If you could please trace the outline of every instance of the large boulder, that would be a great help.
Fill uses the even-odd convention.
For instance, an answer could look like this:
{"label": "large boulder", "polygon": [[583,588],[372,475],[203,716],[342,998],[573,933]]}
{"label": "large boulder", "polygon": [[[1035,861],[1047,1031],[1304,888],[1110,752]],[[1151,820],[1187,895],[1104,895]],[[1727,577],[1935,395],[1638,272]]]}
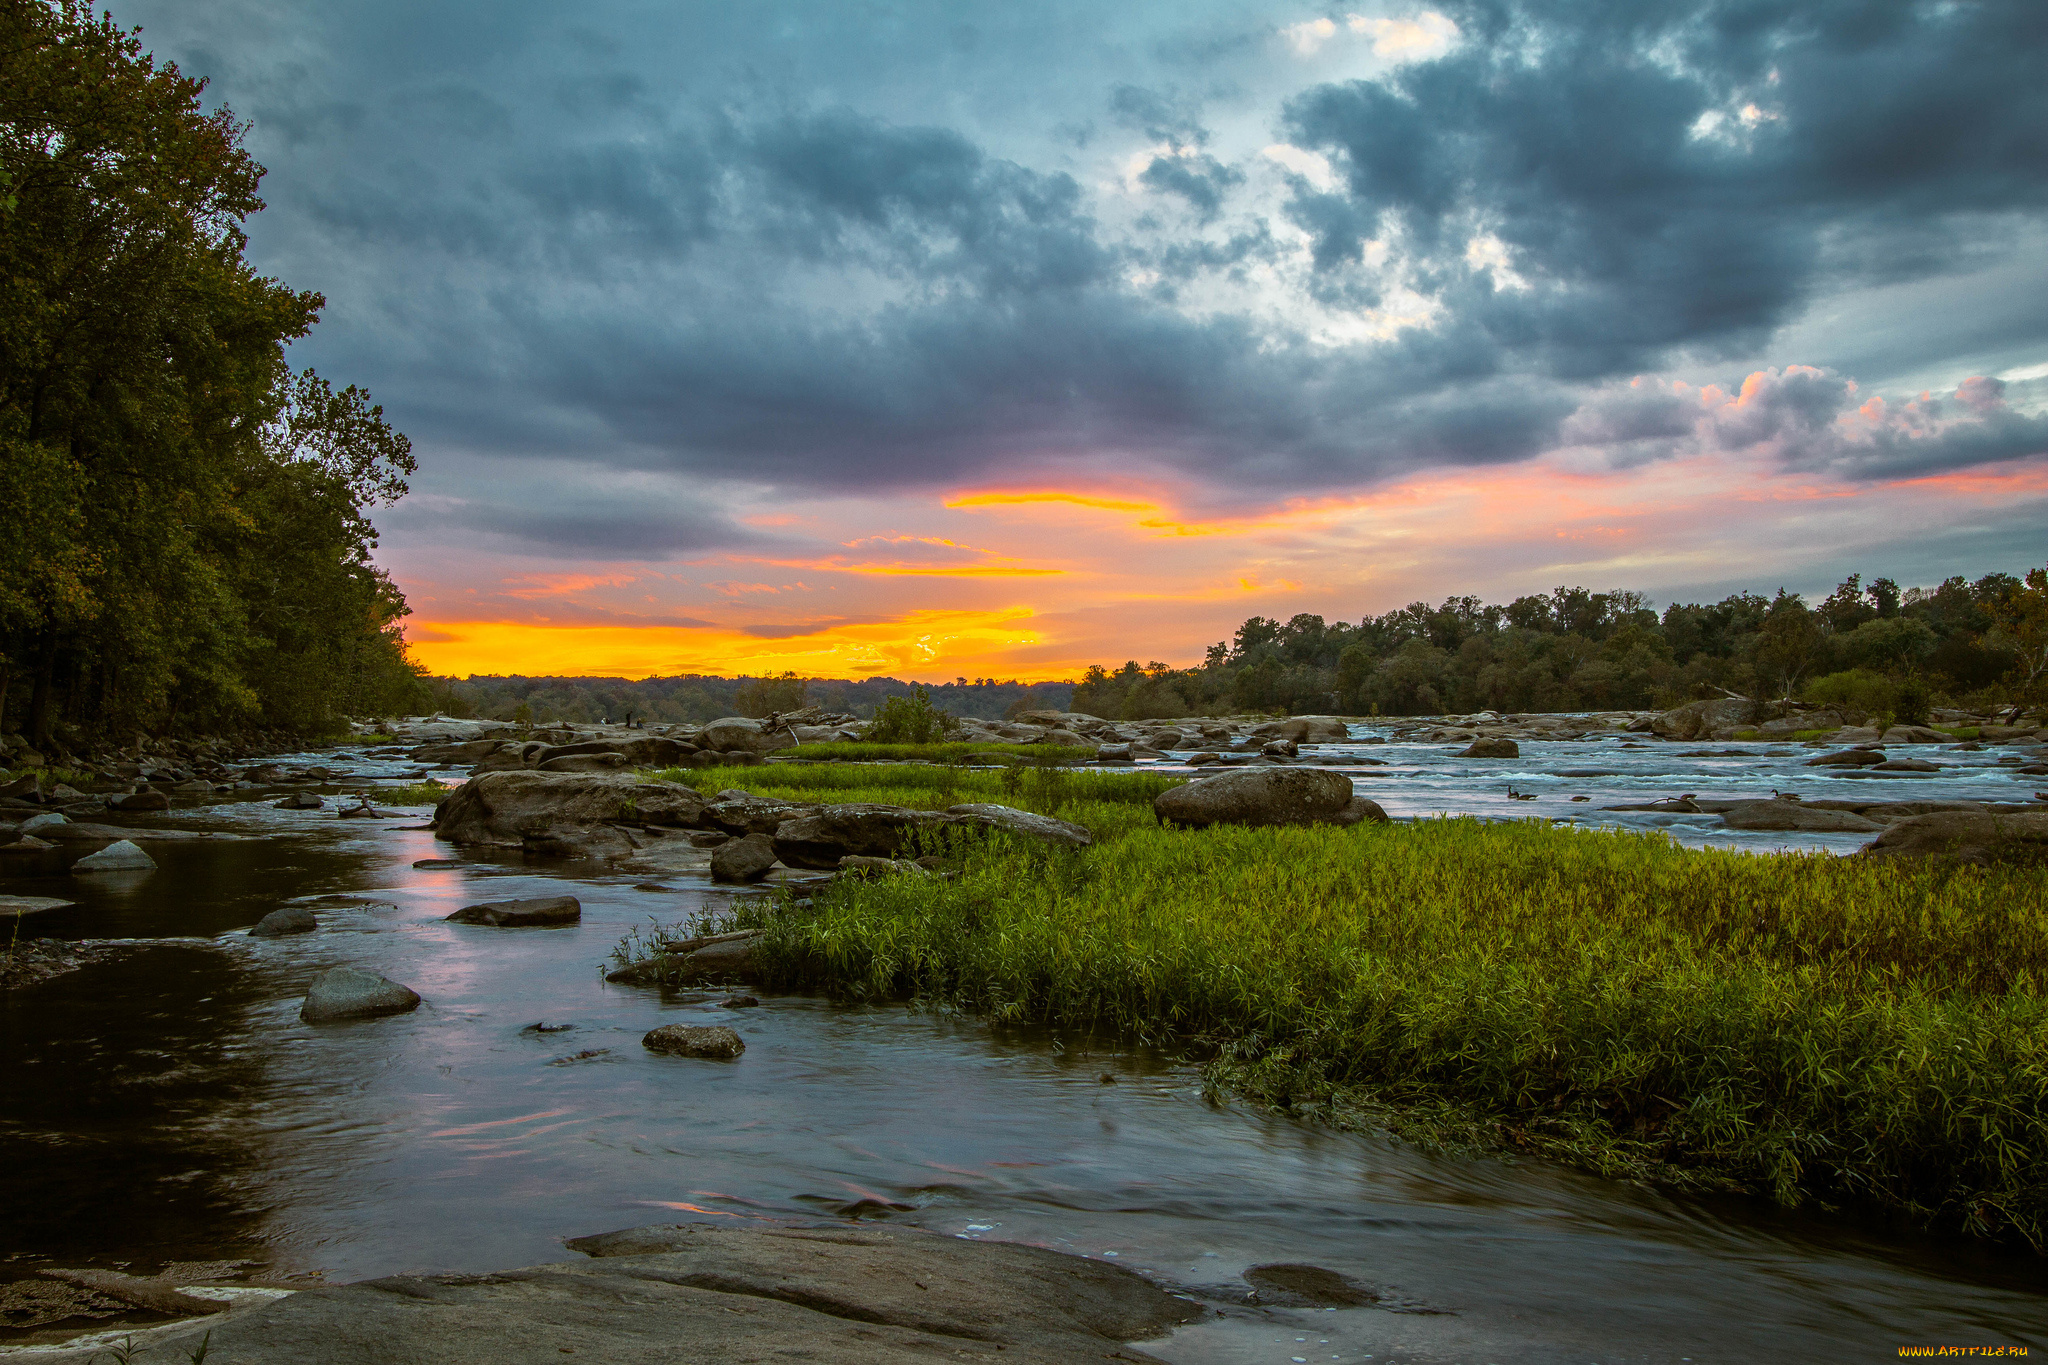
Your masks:
{"label": "large boulder", "polygon": [[1349,810],[1354,794],[1351,779],[1339,773],[1309,768],[1249,768],[1229,771],[1190,782],[1162,793],[1154,800],[1155,817],[1162,822],[1193,827],[1227,823],[1261,826],[1332,823]]}
{"label": "large boulder", "polygon": [[1883,742],[1887,744],[1948,744],[1956,742],[1955,736],[1925,726],[1909,725],[1894,725],[1883,730]]}
{"label": "large boulder", "polygon": [[1091,831],[1077,824],[992,803],[966,803],[948,807],[946,812],[951,824],[1001,830],[1050,844],[1084,848],[1093,842]]}
{"label": "large boulder", "polygon": [[1282,740],[1297,743],[1343,742],[1348,736],[1348,728],[1342,720],[1326,716],[1296,716],[1259,725],[1251,731],[1252,736],[1266,740]]}
{"label": "large boulder", "polygon": [[741,792],[728,797],[724,792],[706,808],[705,817],[707,822],[729,833],[740,835],[760,833],[772,835],[781,824],[797,816],[815,812],[819,806],[794,803],[771,797],[760,797]]}
{"label": "large boulder", "polygon": [[1933,856],[1981,865],[2006,864],[2048,867],[2048,813],[1997,814],[1990,812],[1951,811],[1913,816],[1895,822],[1861,851],[1866,856],[1884,858]]}
{"label": "large boulder", "polygon": [[1805,766],[1828,767],[1872,767],[1886,762],[1885,753],[1880,749],[1853,748],[1824,754],[1808,759]]}
{"label": "large boulder", "polygon": [[423,744],[410,751],[409,758],[415,762],[442,765],[473,765],[499,751],[504,745],[504,741],[493,739],[480,739],[453,743]]}
{"label": "large boulder", "polygon": [[1730,828],[1748,831],[1777,831],[1867,833],[1884,829],[1882,824],[1849,811],[1808,808],[1800,802],[1780,800],[1764,800],[1737,805],[1723,814],[1724,823]]}
{"label": "large boulder", "polygon": [[485,774],[471,779],[445,797],[435,810],[436,836],[455,843],[518,846],[526,835],[617,821],[666,826],[696,826],[701,822],[706,803],[701,794],[683,785],[642,780],[627,774],[571,774],[520,771]]}
{"label": "large boulder", "polygon": [[942,813],[871,803],[847,803],[822,807],[812,813],[783,821],[774,832],[774,847],[780,861],[792,868],[831,871],[848,854],[892,858],[906,851],[914,852],[917,838],[949,823]]}
{"label": "large boulder", "polygon": [[620,772],[631,766],[623,754],[615,752],[598,752],[560,756],[544,760],[535,765],[536,771],[554,773],[589,773]]}
{"label": "large boulder", "polygon": [[730,840],[713,851],[709,865],[713,881],[724,883],[748,883],[760,880],[777,862],[777,852],[774,839],[767,833],[749,833],[742,837]]}
{"label": "large boulder", "polygon": [[628,741],[620,749],[630,766],[645,768],[675,766],[696,751],[697,747],[672,738],[649,736]]}
{"label": "large boulder", "polygon": [[444,917],[449,922],[497,927],[551,927],[580,922],[580,903],[576,897],[563,895],[482,903],[465,907]]}
{"label": "large boulder", "polygon": [[711,722],[703,727],[696,742],[699,748],[713,751],[763,754],[795,745],[796,739],[787,728],[769,729],[762,721],[741,717],[728,717]]}
{"label": "large boulder", "polygon": [[1652,718],[1649,728],[1662,738],[1685,741],[1708,738],[1717,730],[1739,726],[1751,721],[1755,704],[1744,698],[1719,698],[1688,703]]}
{"label": "large boulder", "polygon": [[349,967],[336,967],[323,973],[313,981],[301,1010],[301,1019],[311,1024],[404,1013],[416,1009],[422,998],[410,989],[376,974]]}

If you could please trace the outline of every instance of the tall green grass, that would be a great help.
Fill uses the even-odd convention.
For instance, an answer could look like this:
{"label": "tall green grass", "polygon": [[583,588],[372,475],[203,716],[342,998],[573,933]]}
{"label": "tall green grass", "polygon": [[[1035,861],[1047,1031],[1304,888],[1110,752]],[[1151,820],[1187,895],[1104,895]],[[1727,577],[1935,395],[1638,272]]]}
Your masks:
{"label": "tall green grass", "polygon": [[[1162,1042],[1204,1040],[1215,1049],[1209,1078],[1254,1099],[1335,1120],[1544,1153],[1616,1175],[1894,1209],[1916,1222],[2042,1245],[2048,1222],[2048,884],[2040,872],[1887,864],[1817,855],[1766,856],[1685,849],[1662,837],[1457,819],[1353,828],[1163,830],[1132,798],[1100,789],[1076,807],[1083,821],[1113,813],[1094,848],[1070,853],[999,842],[969,848],[962,878],[846,881],[819,892],[808,911],[771,917],[767,945],[775,984],[975,1009],[995,1018],[1113,1029]],[[738,770],[757,791],[764,770]]]}
{"label": "tall green grass", "polygon": [[975,743],[948,741],[927,743],[824,742],[800,745],[776,751],[779,756],[842,762],[905,760],[928,760],[936,763],[957,762],[971,755],[987,754],[1045,762],[1077,762],[1095,756],[1092,748],[1044,744]]}

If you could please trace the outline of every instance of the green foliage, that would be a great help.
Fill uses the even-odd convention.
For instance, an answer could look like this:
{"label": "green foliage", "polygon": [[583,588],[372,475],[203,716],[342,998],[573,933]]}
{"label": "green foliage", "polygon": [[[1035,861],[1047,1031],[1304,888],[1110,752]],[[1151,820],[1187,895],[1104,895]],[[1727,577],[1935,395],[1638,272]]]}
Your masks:
{"label": "green foliage", "polygon": [[374,789],[367,793],[372,799],[373,804],[384,806],[432,806],[437,804],[453,790],[451,786],[431,781],[424,781],[400,787]]}
{"label": "green foliage", "polygon": [[47,737],[59,719],[120,730],[265,724],[316,732],[336,729],[342,716],[411,709],[419,690],[398,629],[404,600],[368,559],[375,542],[365,505],[401,495],[413,466],[408,445],[363,393],[287,367],[283,347],[313,326],[324,300],[257,275],[243,258],[243,219],[263,206],[255,191],[263,170],[248,155],[231,111],[201,109],[201,83],[143,53],[138,39],[75,0],[0,7],[0,158],[14,203],[0,219],[0,509],[10,533],[0,540],[0,723]]}
{"label": "green foliage", "polygon": [[768,950],[777,984],[978,1009],[995,1018],[1122,1030],[1166,1044],[1198,1037],[1221,1049],[1209,1078],[1259,1100],[1342,1122],[1387,1123],[1412,1134],[1506,1144],[1620,1175],[1896,1209],[1918,1222],[2041,1244],[2048,1227],[2048,1006],[2048,910],[2038,872],[1891,865],[1817,855],[1763,856],[1683,849],[1662,837],[1459,820],[1376,827],[1167,831],[1142,818],[1099,831],[1095,848],[1069,853],[995,845],[968,849],[960,880],[883,879],[822,890],[811,913],[770,919]]}
{"label": "green foliage", "polygon": [[[590,722],[631,713],[652,723],[696,723],[747,713],[739,691],[758,680],[704,675],[681,675],[631,680],[613,677],[571,677],[477,676],[431,680],[435,709],[450,714],[513,719],[522,705],[534,720]],[[951,714],[993,720],[1028,709],[1066,710],[1074,684],[960,679],[928,688],[934,705]],[[887,676],[857,680],[805,679],[804,703],[834,712],[869,718],[889,697],[910,694],[914,685]]]}
{"label": "green foliage", "polygon": [[1898,704],[1898,686],[1893,680],[1861,668],[1840,671],[1812,680],[1803,691],[1805,700],[1868,715],[1892,713]]}
{"label": "green foliage", "polygon": [[787,671],[777,676],[741,679],[735,692],[734,707],[740,716],[760,718],[781,712],[800,710],[807,704],[808,683],[795,673]]}
{"label": "green foliage", "polygon": [[865,730],[864,737],[869,743],[922,745],[943,742],[946,736],[959,728],[958,719],[935,706],[926,687],[915,686],[909,695],[892,697],[885,701]]}
{"label": "green foliage", "polygon": [[777,751],[780,755],[839,762],[899,760],[926,760],[942,763],[956,763],[972,755],[983,754],[1048,761],[1078,761],[1083,757],[1093,757],[1093,751],[1058,745],[982,744],[959,741],[945,741],[933,743],[880,743],[858,741],[810,743]]}

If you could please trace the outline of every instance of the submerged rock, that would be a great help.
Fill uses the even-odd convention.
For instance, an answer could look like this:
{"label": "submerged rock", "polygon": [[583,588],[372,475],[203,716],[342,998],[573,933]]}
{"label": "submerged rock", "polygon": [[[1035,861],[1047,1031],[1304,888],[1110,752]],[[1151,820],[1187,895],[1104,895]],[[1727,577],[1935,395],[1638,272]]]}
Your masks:
{"label": "submerged rock", "polygon": [[1255,826],[1343,823],[1355,796],[1352,782],[1342,774],[1309,768],[1266,768],[1229,771],[1161,792],[1154,802],[1155,817],[1163,823],[1199,828],[1223,822]]}
{"label": "submerged rock", "polygon": [[419,1006],[422,998],[409,988],[376,974],[349,967],[335,967],[315,979],[302,1006],[300,1018],[306,1023],[321,1023],[382,1016],[410,1012]]}
{"label": "submerged rock", "polygon": [[496,927],[549,927],[579,922],[581,914],[580,901],[572,896],[557,896],[481,903],[462,908],[445,917],[447,922]]}
{"label": "submerged rock", "polygon": [[1744,803],[1726,811],[1722,817],[1729,828],[1750,831],[1785,831],[1861,833],[1875,832],[1885,827],[1880,823],[1849,811],[1810,808],[1797,801],[1765,800]]}
{"label": "submerged rock", "polygon": [[293,905],[274,910],[258,921],[249,931],[250,937],[271,937],[284,936],[314,931],[318,926],[318,921],[312,910],[302,905]]}
{"label": "submerged rock", "polygon": [[745,1043],[734,1030],[723,1026],[700,1026],[673,1024],[654,1029],[643,1036],[643,1046],[652,1051],[664,1054],[709,1059],[726,1060],[737,1058],[745,1051]]}

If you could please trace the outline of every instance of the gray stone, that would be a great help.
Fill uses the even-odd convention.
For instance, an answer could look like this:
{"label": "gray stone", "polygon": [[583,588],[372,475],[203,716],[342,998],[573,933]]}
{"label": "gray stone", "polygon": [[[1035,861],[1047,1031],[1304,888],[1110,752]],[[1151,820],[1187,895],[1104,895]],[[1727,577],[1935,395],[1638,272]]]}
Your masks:
{"label": "gray stone", "polygon": [[138,845],[124,838],[78,860],[69,869],[74,874],[88,874],[102,872],[144,871],[156,868],[156,863]]}
{"label": "gray stone", "polygon": [[1390,818],[1379,804],[1367,798],[1355,795],[1345,809],[1329,819],[1328,823],[1343,826],[1348,826],[1364,822],[1387,823]]}
{"label": "gray stone", "polygon": [[614,752],[603,752],[563,756],[545,760],[536,765],[536,771],[552,773],[593,773],[622,771],[630,766],[624,755]]}
{"label": "gray stone", "polygon": [[322,798],[310,792],[300,791],[292,794],[275,803],[275,808],[291,810],[318,809],[323,806]]}
{"label": "gray stone", "polygon": [[448,922],[495,927],[551,927],[580,922],[581,910],[577,897],[561,896],[518,899],[477,904],[465,907],[445,917]]}
{"label": "gray stone", "polygon": [[164,810],[170,806],[169,797],[161,791],[149,789],[143,791],[110,797],[107,803],[111,809],[124,812],[142,812]]}
{"label": "gray stone", "polygon": [[728,796],[724,792],[705,809],[705,820],[732,834],[773,834],[782,823],[799,815],[813,812],[820,808],[816,805],[801,805],[776,798],[755,796],[742,792]]}
{"label": "gray stone", "polygon": [[1482,738],[1474,741],[1465,749],[1459,753],[1458,757],[1475,758],[1516,758],[1520,756],[1519,746],[1515,741],[1502,738]]}
{"label": "gray stone", "polygon": [[1779,800],[1746,802],[1725,812],[1722,819],[1729,828],[1750,831],[1790,831],[1860,833],[1874,832],[1885,828],[1882,824],[1851,812],[1809,808],[1800,802]]}
{"label": "gray stone", "polygon": [[2000,864],[2039,867],[2048,866],[2048,812],[2008,813],[1953,811],[1912,816],[1895,822],[1862,850],[1862,855],[1879,858],[1936,857],[1985,866]]}
{"label": "gray stone", "polygon": [[703,726],[696,742],[699,748],[727,753],[732,752],[763,754],[795,745],[797,738],[786,729],[767,729],[760,720],[740,717],[726,717]]}
{"label": "gray stone", "polygon": [[258,921],[249,931],[250,937],[275,937],[310,932],[318,928],[318,921],[312,910],[302,905],[293,905],[274,910]]}
{"label": "gray stone", "polygon": [[528,834],[544,834],[566,827],[591,826],[618,821],[660,826],[692,826],[701,822],[706,803],[701,795],[687,786],[640,779],[628,774],[587,774],[510,771],[480,775],[459,786],[435,808],[436,836],[457,843],[519,846]]}
{"label": "gray stone", "polygon": [[50,812],[31,817],[20,824],[19,832],[24,835],[32,834],[39,831],[70,823],[68,817],[58,812]]}
{"label": "gray stone", "polygon": [[1884,751],[1874,749],[1852,748],[1820,755],[1808,760],[1804,766],[1827,767],[1855,767],[1876,766],[1886,762]]}
{"label": "gray stone", "polygon": [[873,803],[845,803],[821,807],[814,813],[787,820],[778,826],[773,839],[778,859],[793,868],[833,871],[847,854],[892,858],[913,847],[920,834],[935,831],[948,821],[942,814]]}
{"label": "gray stone", "polygon": [[18,917],[71,906],[76,903],[65,899],[0,895],[0,917]]}
{"label": "gray stone", "polygon": [[1000,830],[1046,843],[1074,847],[1084,847],[1093,843],[1093,835],[1085,827],[1066,821],[993,803],[964,803],[948,807],[946,813],[952,824]]}
{"label": "gray stone", "polygon": [[1337,822],[1349,809],[1355,793],[1350,779],[1338,773],[1310,768],[1262,768],[1228,771],[1169,789],[1154,800],[1155,817],[1162,822],[1196,828],[1224,822],[1260,826]]}
{"label": "gray stone", "polygon": [[[573,1360],[619,1365],[677,1365],[685,1361],[811,1361],[842,1365],[886,1365],[962,1358],[1019,1365],[1093,1365],[1155,1358],[1123,1343],[1157,1337],[1203,1311],[1119,1265],[1021,1244],[956,1238],[912,1228],[867,1225],[751,1230],[694,1224],[626,1230],[572,1240],[569,1249],[591,1259],[482,1274],[397,1275],[343,1286],[309,1288],[256,1308],[133,1330],[140,1360],[184,1360],[207,1338],[207,1365],[375,1365],[402,1360],[452,1365],[554,1365]],[[50,1365],[82,1365],[94,1352],[85,1348],[50,1356]]]}
{"label": "gray stone", "polygon": [[335,967],[323,973],[313,981],[301,1010],[301,1019],[308,1023],[321,1023],[405,1013],[416,1009],[421,1002],[419,995],[410,989],[376,974],[349,967]]}
{"label": "gray stone", "polygon": [[672,1024],[651,1030],[643,1038],[643,1046],[651,1051],[670,1055],[719,1060],[733,1060],[744,1052],[745,1044],[736,1032],[727,1027]]}
{"label": "gray stone", "polygon": [[771,835],[763,833],[751,833],[744,836],[728,840],[713,851],[710,862],[711,875],[714,881],[724,883],[747,883],[760,880],[777,862],[775,841]]}
{"label": "gray stone", "polygon": [[1710,738],[1715,731],[1738,727],[1750,721],[1755,704],[1744,698],[1720,698],[1689,703],[1652,718],[1649,728],[1662,738],[1686,741]]}

